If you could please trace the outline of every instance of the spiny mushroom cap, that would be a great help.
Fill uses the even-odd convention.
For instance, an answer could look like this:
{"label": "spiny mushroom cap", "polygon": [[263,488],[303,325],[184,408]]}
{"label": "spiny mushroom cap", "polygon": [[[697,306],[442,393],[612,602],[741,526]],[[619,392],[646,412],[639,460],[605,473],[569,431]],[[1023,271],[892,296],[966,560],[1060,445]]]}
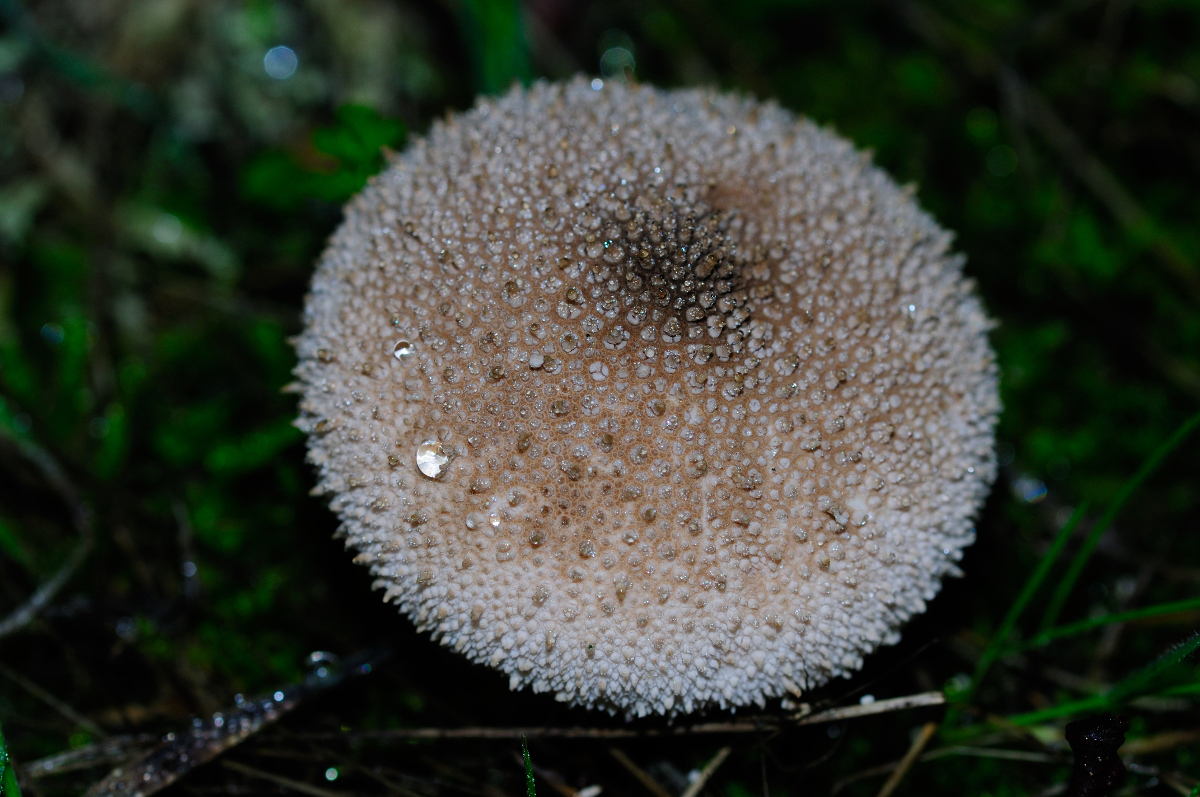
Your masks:
{"label": "spiny mushroom cap", "polygon": [[773,105],[709,91],[610,87],[597,91],[579,81],[517,89],[436,125],[353,200],[314,277],[298,348],[304,395],[300,424],[348,542],[402,611],[448,646],[510,674],[511,686],[554,692],[561,701],[640,715],[755,703],[850,673],[932,597],[974,536],[971,523],[994,477],[993,428],[998,411],[997,376],[983,312],[942,229],[850,143]]}

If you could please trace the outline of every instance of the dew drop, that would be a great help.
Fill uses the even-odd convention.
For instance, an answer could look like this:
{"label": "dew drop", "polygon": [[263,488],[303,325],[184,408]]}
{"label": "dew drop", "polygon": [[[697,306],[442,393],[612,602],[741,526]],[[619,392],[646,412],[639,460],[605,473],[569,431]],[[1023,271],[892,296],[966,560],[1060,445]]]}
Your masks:
{"label": "dew drop", "polygon": [[431,479],[439,478],[444,472],[451,458],[444,451],[440,443],[435,440],[427,440],[418,446],[416,454],[416,464],[422,474]]}
{"label": "dew drop", "polygon": [[403,339],[396,343],[393,349],[393,355],[398,360],[402,360],[411,355],[414,351],[414,347],[412,343],[407,340]]}

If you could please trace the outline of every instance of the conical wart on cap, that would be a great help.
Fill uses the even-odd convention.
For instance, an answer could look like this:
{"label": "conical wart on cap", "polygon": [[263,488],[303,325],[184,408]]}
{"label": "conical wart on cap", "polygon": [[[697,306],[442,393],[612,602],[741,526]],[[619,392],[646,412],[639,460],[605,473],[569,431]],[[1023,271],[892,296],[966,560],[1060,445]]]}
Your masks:
{"label": "conical wart on cap", "polygon": [[442,643],[509,674],[511,686],[553,692],[561,701],[640,715],[757,703],[849,674],[931,599],[973,538],[972,522],[994,478],[993,429],[999,409],[996,366],[985,335],[989,324],[944,230],[850,143],[773,105],[712,91],[590,86],[581,80],[519,89],[437,124],[352,201],[313,278],[297,371],[304,388],[299,425],[309,433],[310,458],[357,560],[370,568],[385,597]]}

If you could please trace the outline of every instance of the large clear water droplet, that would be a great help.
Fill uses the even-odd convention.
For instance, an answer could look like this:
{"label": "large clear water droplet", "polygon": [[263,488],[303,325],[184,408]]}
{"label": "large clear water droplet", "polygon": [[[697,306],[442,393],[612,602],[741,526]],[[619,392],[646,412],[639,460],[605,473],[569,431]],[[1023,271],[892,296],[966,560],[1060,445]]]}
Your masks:
{"label": "large clear water droplet", "polygon": [[444,451],[441,444],[436,440],[427,440],[418,446],[416,454],[416,461],[418,469],[428,478],[435,479],[443,474],[451,458]]}
{"label": "large clear water droplet", "polygon": [[402,339],[395,344],[393,351],[393,353],[397,360],[402,360],[411,355],[414,351],[414,346],[410,341]]}

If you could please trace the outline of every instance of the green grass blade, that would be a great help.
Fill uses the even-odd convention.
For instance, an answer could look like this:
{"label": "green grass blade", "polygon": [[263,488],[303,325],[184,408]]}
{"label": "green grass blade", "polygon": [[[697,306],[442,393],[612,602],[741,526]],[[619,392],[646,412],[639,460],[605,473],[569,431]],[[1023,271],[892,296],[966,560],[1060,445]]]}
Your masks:
{"label": "green grass blade", "polygon": [[1097,522],[1073,560],[1066,574],[1059,583],[1042,619],[1041,630],[1046,632],[1054,625],[1075,584],[1081,575],[1102,535],[1131,496],[1154,472],[1167,456],[1185,440],[1200,423],[1200,412],[1184,422],[1173,435],[1152,453],[1133,477],[1122,486],[1105,512]]}
{"label": "green grass blade", "polygon": [[[1172,648],[1154,661],[1134,673],[1101,695],[1060,704],[1033,712],[1008,717],[1007,721],[1012,724],[1022,726],[1034,725],[1057,718],[1091,711],[1114,710],[1130,698],[1138,696],[1156,679],[1200,648],[1200,632]],[[1194,685],[1186,685],[1183,689],[1168,690],[1165,694],[1189,694]]]}
{"label": "green grass blade", "polygon": [[1105,694],[1110,703],[1118,703],[1142,691],[1159,676],[1180,663],[1200,647],[1200,633],[1195,633],[1188,639],[1180,643],[1148,665],[1137,671],[1116,685]]}
{"label": "green grass blade", "polygon": [[1038,724],[1062,717],[1082,713],[1099,711],[1107,708],[1108,704],[1104,695],[1092,697],[1060,704],[1036,711],[1007,717],[1007,722],[1013,725],[1025,727]]}
{"label": "green grass blade", "polygon": [[532,767],[530,754],[528,749],[526,736],[523,734],[521,738],[523,760],[524,764],[526,781],[526,793],[527,797],[536,797],[535,782]]}
{"label": "green grass blade", "polygon": [[17,781],[15,769],[8,754],[5,740],[2,729],[0,727],[0,797],[22,797]]}
{"label": "green grass blade", "polygon": [[1053,640],[1083,633],[1103,626],[1178,612],[1200,609],[1200,598],[1193,598],[1169,603],[1165,603],[1130,611],[1109,614],[1050,629],[1024,644],[1017,646],[1012,650],[1024,650],[1036,647],[1043,647]]}
{"label": "green grass blade", "polygon": [[987,647],[977,663],[969,688],[964,694],[961,702],[970,703],[984,678],[1003,649],[1018,619],[1047,576],[1078,524],[1087,512],[1088,503],[1084,502],[1075,511],[1068,521],[1062,528],[1049,549],[1028,579],[1021,592],[1011,605],[1003,621],[992,637]]}
{"label": "green grass blade", "polygon": [[1197,683],[1185,684],[1167,689],[1155,694],[1164,697],[1172,697],[1200,695],[1200,682]]}

